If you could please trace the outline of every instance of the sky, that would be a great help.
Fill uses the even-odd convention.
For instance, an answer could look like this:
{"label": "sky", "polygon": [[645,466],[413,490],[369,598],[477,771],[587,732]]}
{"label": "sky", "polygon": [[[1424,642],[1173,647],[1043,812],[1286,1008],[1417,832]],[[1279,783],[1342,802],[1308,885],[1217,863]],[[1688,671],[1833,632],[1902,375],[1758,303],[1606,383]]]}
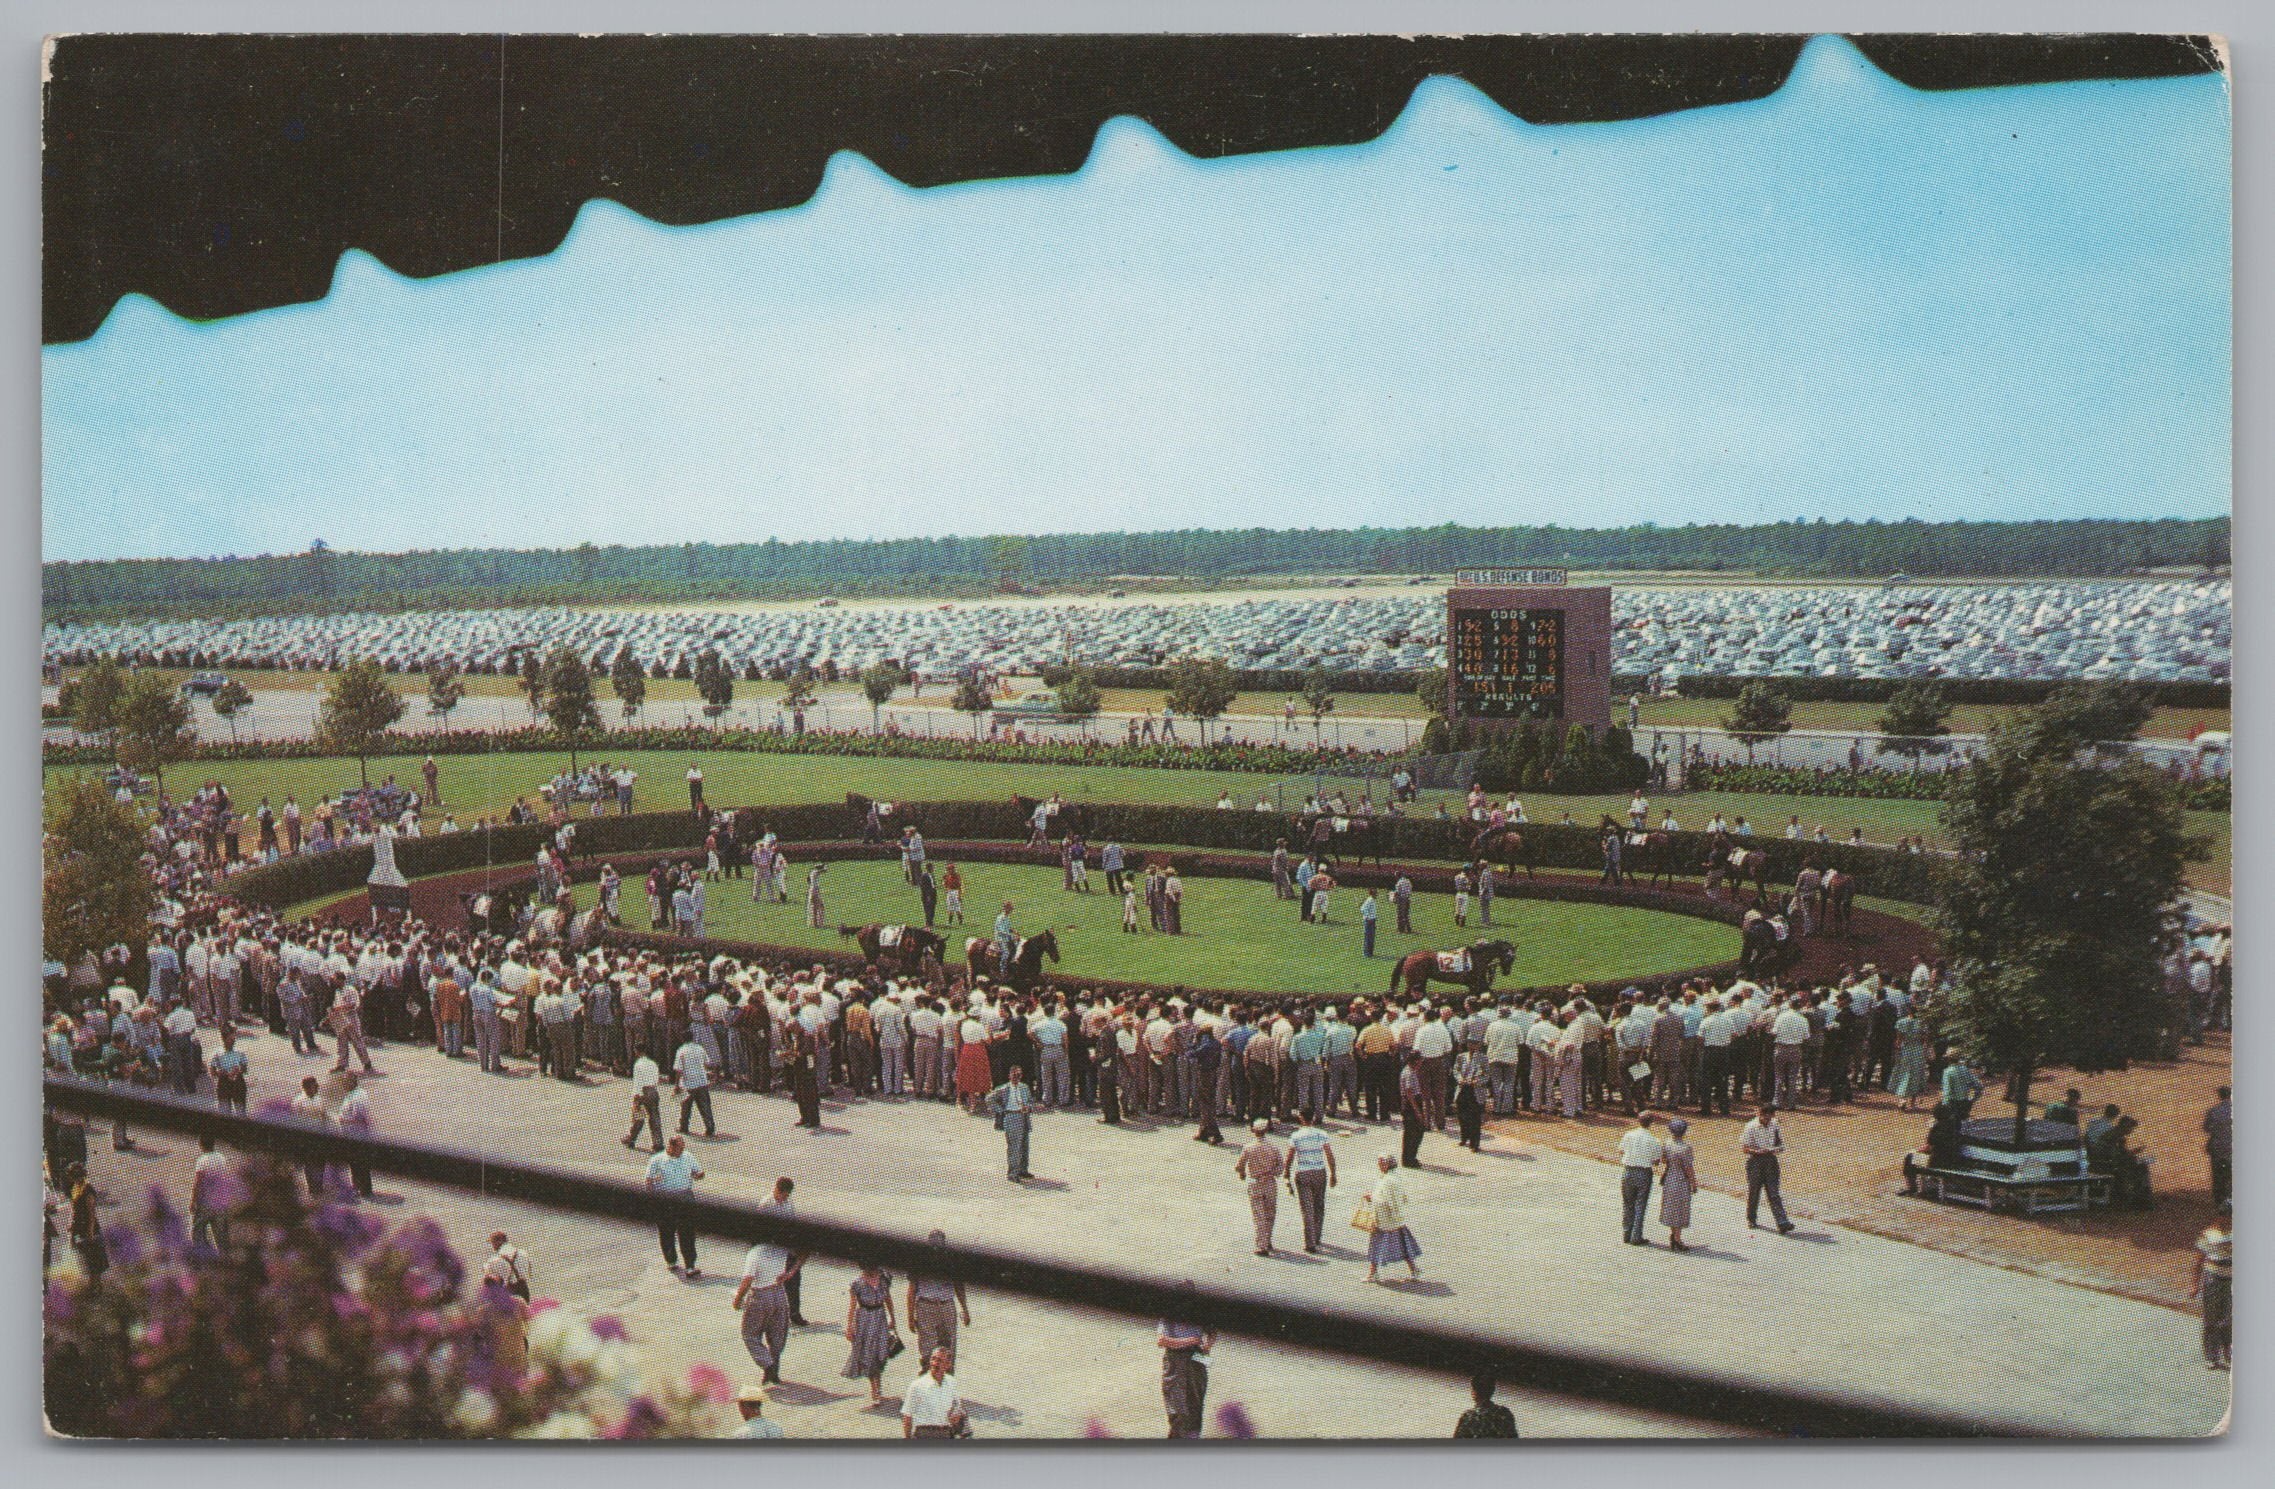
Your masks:
{"label": "sky", "polygon": [[2224,76],[2064,83],[1928,94],[1892,80],[1837,37],[1814,40],[1783,89],[1763,100],[1607,124],[1527,125],[1460,80],[1434,78],[1372,143],[1196,161],[1137,119],[1110,120],[1076,174],[911,189],[845,152],[806,206],[683,228],[593,201],[554,254],[414,282],[351,250],[324,300],[197,325],[128,295],[88,341],[43,348],[44,555],[50,559],[255,554],[330,545],[366,550],[1203,528],[2225,515],[2230,505],[2229,128]]}

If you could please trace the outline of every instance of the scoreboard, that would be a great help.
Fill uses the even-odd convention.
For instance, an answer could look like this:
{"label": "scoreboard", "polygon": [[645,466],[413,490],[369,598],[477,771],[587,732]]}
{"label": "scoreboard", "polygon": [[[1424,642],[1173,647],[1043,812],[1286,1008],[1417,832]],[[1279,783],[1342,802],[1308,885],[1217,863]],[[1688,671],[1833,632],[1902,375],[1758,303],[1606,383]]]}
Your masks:
{"label": "scoreboard", "polygon": [[1474,718],[1560,718],[1564,712],[1566,617],[1564,609],[1514,606],[1462,606],[1454,608],[1449,636],[1449,670],[1459,716]]}
{"label": "scoreboard", "polygon": [[1606,587],[1567,587],[1561,570],[1495,568],[1461,570],[1446,595],[1446,643],[1450,717],[1497,729],[1513,728],[1528,720],[1553,721],[1562,727],[1582,726],[1599,739],[1611,720],[1611,590]]}

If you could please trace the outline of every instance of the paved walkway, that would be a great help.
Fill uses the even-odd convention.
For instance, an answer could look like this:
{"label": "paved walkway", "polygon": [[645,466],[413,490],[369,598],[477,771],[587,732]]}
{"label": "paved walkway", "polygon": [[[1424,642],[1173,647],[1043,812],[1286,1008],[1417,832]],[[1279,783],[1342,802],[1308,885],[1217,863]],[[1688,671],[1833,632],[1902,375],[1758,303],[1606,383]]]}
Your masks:
{"label": "paved walkway", "polygon": [[[1231,1174],[1234,1151],[1193,1144],[1189,1126],[1107,1128],[1080,1113],[1042,1115],[1035,1135],[1035,1182],[1015,1189],[1003,1177],[1001,1141],[988,1123],[930,1102],[829,1105],[821,1134],[797,1131],[785,1100],[721,1093],[719,1139],[695,1142],[712,1196],[759,1201],[778,1172],[797,1178],[802,1211],[1012,1246],[1159,1275],[1235,1284],[1292,1301],[1325,1300],[1383,1315],[1625,1349],[1635,1358],[2086,1434],[2157,1436],[2215,1431],[2227,1407],[2227,1378],[2201,1368],[2191,1318],[2166,1309],[1814,1222],[1789,1237],[1745,1229],[1741,1201],[1708,1191],[1697,1196],[1691,1255],[1618,1244],[1616,1174],[1604,1164],[1496,1133],[1479,1156],[1433,1136],[1412,1185],[1425,1269],[1421,1285],[1370,1289],[1346,1216],[1390,1131],[1337,1125],[1345,1183],[1331,1198],[1327,1258],[1252,1256],[1244,1188]],[[740,1256],[713,1246],[703,1282],[690,1285],[667,1273],[651,1232],[381,1181],[392,1214],[432,1213],[476,1260],[495,1224],[534,1254],[538,1290],[584,1312],[619,1314],[659,1371],[711,1359],[739,1378],[752,1374],[727,1305]],[[977,1294],[958,1372],[982,1436],[1079,1436],[1093,1421],[1121,1437],[1160,1434],[1157,1356],[1146,1324]],[[600,1174],[635,1178],[646,1161],[617,1145],[627,1107],[625,1083],[595,1075],[579,1088],[531,1076],[491,1077],[428,1051],[386,1047],[370,1088],[379,1130],[502,1149]],[[1241,1401],[1267,1436],[1446,1436],[1466,1399],[1461,1383],[1227,1339],[1217,1348],[1211,1402]],[[779,1415],[792,1436],[897,1436],[898,1422],[840,1374],[847,1267],[816,1263],[804,1289],[809,1328],[792,1337]],[[1697,1427],[1544,1398],[1515,1402],[1528,1437],[1696,1434]],[[150,1181],[185,1187],[191,1143],[153,1135],[136,1157],[114,1158],[97,1136],[97,1180],[123,1197]],[[249,1040],[256,1100],[288,1090],[319,1065],[266,1035]],[[1699,1155],[1710,1178],[1738,1163],[1717,1136]],[[1282,1204],[1281,1242],[1301,1243],[1293,1203]],[[904,1355],[886,1382],[890,1398],[915,1370]]]}

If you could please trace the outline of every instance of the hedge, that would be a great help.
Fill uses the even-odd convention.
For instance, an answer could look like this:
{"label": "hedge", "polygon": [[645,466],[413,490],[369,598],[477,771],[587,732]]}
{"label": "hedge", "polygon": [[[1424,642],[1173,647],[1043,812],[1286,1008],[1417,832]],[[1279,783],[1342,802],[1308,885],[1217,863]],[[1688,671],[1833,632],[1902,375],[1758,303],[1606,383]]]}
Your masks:
{"label": "hedge", "polygon": [[[676,935],[627,925],[610,929],[608,944],[645,948],[676,956],[763,958],[780,964],[823,965],[846,975],[859,975],[866,961],[856,950]],[[1621,905],[1739,925],[1744,911],[1737,903],[1644,888],[1609,889],[1583,881],[1528,881],[1510,890],[1506,898]],[[1146,861],[1166,857],[1188,876],[1265,880],[1270,876],[1269,858],[1177,851],[1164,855],[1148,850],[1141,855]],[[1010,842],[930,841],[940,861],[1056,865],[1055,851]],[[1077,986],[1119,997],[1168,994],[1177,985],[1051,973],[1052,984]],[[818,840],[801,846],[829,861],[890,859],[898,854],[893,845]],[[1357,888],[1387,888],[1406,865],[1384,868],[1338,870],[1338,882]],[[1411,869],[1419,889],[1450,892],[1453,867]],[[1647,983],[1688,975],[1728,976],[1738,965],[1732,960],[1649,977]],[[1213,995],[1237,1001],[1277,1001],[1292,995],[1289,991],[1211,990]],[[534,873],[518,872],[490,887],[509,896],[528,893],[534,886]],[[1584,984],[1592,996],[1613,997],[1639,979],[1624,977]],[[1569,983],[1549,986],[1496,988],[1497,993],[1528,998],[1566,993]],[[617,865],[627,878],[644,872],[658,854],[648,853]],[[598,876],[598,858],[573,865],[571,880],[589,883]],[[962,963],[951,936],[950,968]]]}
{"label": "hedge", "polygon": [[[1167,805],[1078,803],[1069,805],[1070,826],[1085,833],[1093,847],[1115,839],[1125,844],[1268,854],[1283,836],[1294,853],[1303,850],[1293,819],[1277,814]],[[1859,894],[1932,904],[1937,859],[1888,849],[1761,838],[1746,841],[1768,854],[1770,880],[1790,883],[1805,859],[1855,876]],[[417,877],[492,866],[518,872],[550,837],[550,828],[530,825],[399,841],[396,859],[406,876]],[[232,893],[272,909],[357,888],[369,873],[371,852],[358,848],[289,859],[243,872],[230,880]],[[913,823],[928,840],[1023,842],[1029,833],[1026,802],[961,802],[905,803],[891,817],[892,830]],[[700,844],[692,815],[682,811],[577,820],[578,858],[667,850],[692,851]],[[1363,858],[1459,862],[1469,858],[1475,830],[1466,820],[1429,817],[1378,817]],[[860,826],[854,810],[843,802],[745,808],[755,826],[791,842],[835,842]],[[1521,829],[1535,867],[1593,872],[1601,870],[1600,836],[1593,827],[1534,824]],[[1688,831],[1673,834],[1673,849],[1684,874],[1696,874],[1706,858],[1706,834]],[[1361,856],[1355,838],[1340,840],[1356,864]]]}
{"label": "hedge", "polygon": [[[1919,679],[1698,674],[1677,677],[1678,692],[1689,698],[1734,699],[1748,682],[1771,681],[1793,702],[1884,703],[1902,686],[1925,680],[1935,681],[1952,704],[1997,705],[2029,705],[2041,703],[2069,681],[2043,679],[1951,678]],[[2158,681],[2143,683],[2155,705],[2176,708],[2230,708],[2230,683]],[[1615,675],[1615,692],[1627,686]]]}
{"label": "hedge", "polygon": [[[1076,766],[1086,765],[1290,775],[1347,769],[1355,763],[1386,764],[1400,756],[1386,752],[1244,743],[1130,745],[1103,741],[1066,740],[1019,743],[950,736],[926,737],[812,729],[801,735],[764,729],[689,727],[614,729],[578,744],[581,751],[599,758],[613,751],[733,753],[899,759],[923,759]],[[548,729],[523,728],[496,732],[458,730],[427,734],[389,734],[372,753],[454,755],[564,752],[569,746]],[[186,757],[188,762],[245,761],[329,758],[339,753],[313,739],[202,743]],[[57,767],[109,765],[115,756],[106,746],[51,741],[43,743],[43,764]]]}

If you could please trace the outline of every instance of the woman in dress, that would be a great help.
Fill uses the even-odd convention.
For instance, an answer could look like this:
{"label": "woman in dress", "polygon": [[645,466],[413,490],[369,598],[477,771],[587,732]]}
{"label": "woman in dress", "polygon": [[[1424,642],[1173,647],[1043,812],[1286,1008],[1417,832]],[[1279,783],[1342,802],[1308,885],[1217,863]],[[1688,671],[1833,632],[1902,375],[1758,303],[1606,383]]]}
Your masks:
{"label": "woman in dress", "polygon": [[866,1379],[872,1405],[882,1402],[881,1376],[892,1355],[895,1327],[889,1276],[873,1262],[865,1262],[859,1275],[851,1285],[844,1334],[850,1346],[849,1357],[841,1373],[845,1379]]}
{"label": "woman in dress", "polygon": [[967,1008],[959,1029],[960,1042],[957,1053],[956,1086],[960,1100],[968,1113],[977,1115],[983,1101],[994,1086],[988,1027],[976,1000]]}
{"label": "woman in dress", "polygon": [[1689,1250],[1682,1240],[1683,1231],[1691,1224],[1691,1200],[1697,1185],[1694,1149],[1685,1141],[1689,1125],[1685,1119],[1675,1116],[1668,1123],[1668,1140],[1662,1144],[1661,1220],[1670,1230],[1669,1249],[1678,1252]]}
{"label": "woman in dress", "polygon": [[1896,1049],[1893,1070],[1889,1078],[1889,1091],[1900,1098],[1900,1111],[1915,1112],[1917,1100],[1928,1088],[1929,1037],[1921,1020],[1913,1014],[1907,1014],[1895,1024]]}
{"label": "woman in dress", "polygon": [[1412,1279],[1419,1280],[1420,1272],[1415,1260],[1422,1252],[1407,1224],[1407,1198],[1396,1155],[1386,1153],[1378,1157],[1379,1178],[1370,1198],[1373,1220],[1368,1247],[1368,1270],[1365,1281],[1372,1283],[1378,1280],[1378,1268],[1385,1264],[1403,1261],[1409,1268]]}

